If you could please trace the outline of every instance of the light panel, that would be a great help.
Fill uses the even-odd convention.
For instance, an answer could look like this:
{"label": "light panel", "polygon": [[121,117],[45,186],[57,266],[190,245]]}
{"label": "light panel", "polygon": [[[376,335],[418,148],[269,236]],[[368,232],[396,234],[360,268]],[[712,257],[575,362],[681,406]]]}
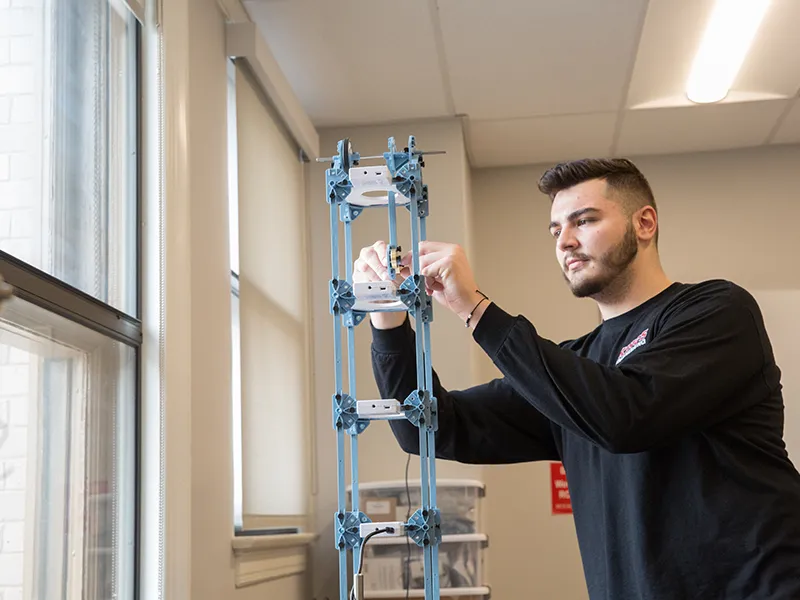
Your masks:
{"label": "light panel", "polygon": [[687,81],[686,94],[689,100],[696,103],[711,103],[720,101],[726,97],[740,68],[770,4],[770,0],[717,0]]}

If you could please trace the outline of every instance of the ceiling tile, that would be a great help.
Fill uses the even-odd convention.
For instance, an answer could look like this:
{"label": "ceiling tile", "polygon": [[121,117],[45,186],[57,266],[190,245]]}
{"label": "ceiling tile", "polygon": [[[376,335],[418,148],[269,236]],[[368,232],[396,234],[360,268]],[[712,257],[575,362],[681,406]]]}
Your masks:
{"label": "ceiling tile", "polygon": [[615,111],[619,108],[632,62],[633,52],[639,37],[645,0],[567,0],[549,1],[511,0],[490,2],[485,0],[439,0],[440,19],[446,56],[456,111],[472,118],[509,118],[556,114]]}
{"label": "ceiling tile", "polygon": [[705,23],[715,0],[650,0],[628,93],[627,106],[632,107],[666,98],[683,97],[685,84],[697,48],[701,39]]}
{"label": "ceiling tile", "polygon": [[268,2],[250,0],[243,2],[251,18],[255,22],[309,116],[317,127],[371,123],[445,116],[448,112],[427,0],[404,0],[400,11],[396,3],[355,0],[332,2],[313,0],[293,0],[289,2]]}
{"label": "ceiling tile", "polygon": [[555,162],[590,156],[607,156],[612,142],[617,113],[605,113],[490,121],[470,120],[468,127],[468,144],[473,167],[485,167]]}
{"label": "ceiling tile", "polygon": [[627,155],[702,151],[762,145],[787,105],[786,99],[754,102],[626,111],[624,117],[616,153]]}
{"label": "ceiling tile", "polygon": [[800,3],[796,0],[772,0],[762,23],[754,39],[750,50],[733,85],[733,90],[743,92],[761,92],[778,94],[793,97],[800,87],[800,37],[797,33],[797,27],[800,22]]}
{"label": "ceiling tile", "polygon": [[[714,0],[650,0],[626,103],[628,107],[663,107],[694,106],[685,96],[685,85],[706,26],[715,4]],[[728,96],[723,103],[792,97],[800,86],[800,37],[796,33],[797,24],[800,20],[800,3],[795,0],[773,0]]]}
{"label": "ceiling tile", "polygon": [[775,136],[772,141],[779,144],[786,143],[800,143],[800,99],[793,101],[793,105],[789,113],[782,123]]}

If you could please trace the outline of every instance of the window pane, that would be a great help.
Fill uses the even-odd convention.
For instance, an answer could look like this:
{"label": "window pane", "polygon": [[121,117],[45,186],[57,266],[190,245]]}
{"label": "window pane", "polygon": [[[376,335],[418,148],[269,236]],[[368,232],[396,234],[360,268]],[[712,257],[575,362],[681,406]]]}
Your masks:
{"label": "window pane", "polygon": [[113,598],[132,600],[133,586],[135,511],[135,350],[15,298],[0,314],[0,534],[3,540],[0,555],[0,588],[5,598],[28,600],[51,598],[102,600]]}
{"label": "window pane", "polygon": [[28,0],[24,3],[0,2],[0,248],[129,314],[136,314],[136,76],[136,21],[124,7],[104,0]]}

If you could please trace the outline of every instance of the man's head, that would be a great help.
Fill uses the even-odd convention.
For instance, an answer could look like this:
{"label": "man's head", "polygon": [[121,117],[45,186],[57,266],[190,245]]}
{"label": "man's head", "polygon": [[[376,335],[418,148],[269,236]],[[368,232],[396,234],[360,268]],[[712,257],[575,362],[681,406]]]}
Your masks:
{"label": "man's head", "polygon": [[615,292],[624,289],[632,277],[632,267],[640,253],[656,255],[658,235],[656,204],[649,183],[633,163],[625,159],[584,159],[554,166],[542,175],[539,182],[539,190],[552,199],[550,232],[556,239],[556,254],[566,280],[575,297],[599,296],[612,285]]}

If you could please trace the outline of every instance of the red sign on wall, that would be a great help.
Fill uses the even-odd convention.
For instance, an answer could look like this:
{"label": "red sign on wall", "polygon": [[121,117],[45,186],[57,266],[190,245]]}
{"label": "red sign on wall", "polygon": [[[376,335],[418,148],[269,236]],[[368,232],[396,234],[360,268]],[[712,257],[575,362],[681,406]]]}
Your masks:
{"label": "red sign on wall", "polygon": [[551,463],[551,482],[552,504],[552,514],[572,514],[572,507],[567,482],[565,470],[562,463]]}

